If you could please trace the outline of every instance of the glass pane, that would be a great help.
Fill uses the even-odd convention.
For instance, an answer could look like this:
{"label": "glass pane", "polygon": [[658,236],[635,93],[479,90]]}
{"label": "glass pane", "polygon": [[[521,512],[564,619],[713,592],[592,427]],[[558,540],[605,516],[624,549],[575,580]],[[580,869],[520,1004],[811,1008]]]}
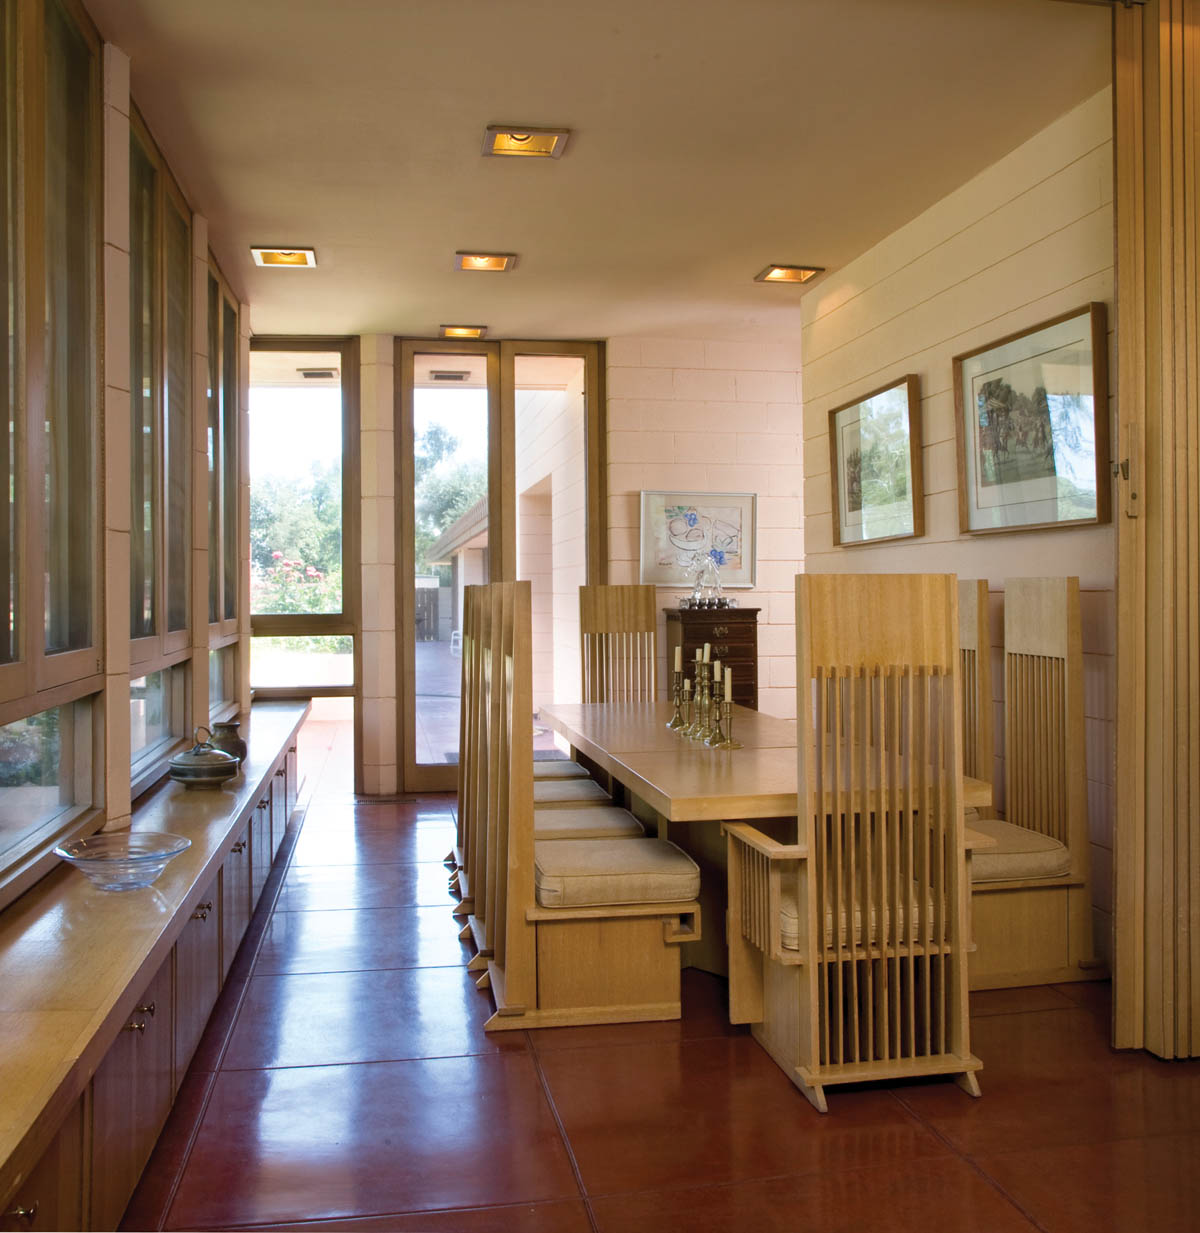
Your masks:
{"label": "glass pane", "polygon": [[95,399],[96,154],[94,136],[95,65],[91,50],[56,2],[46,4],[46,139],[45,143],[46,381],[45,441],[46,589],[46,652],[51,653],[91,646],[93,640],[94,498],[93,425],[97,422]]}
{"label": "glass pane", "polygon": [[208,285],[208,411],[207,436],[208,498],[209,618],[210,624],[218,621],[220,612],[219,499],[219,475],[217,466],[220,420],[220,323],[221,295],[218,281],[210,274]]}
{"label": "glass pane", "polygon": [[9,346],[0,349],[0,382],[6,402],[4,440],[0,448],[0,479],[8,498],[0,504],[0,587],[5,588],[0,596],[0,664],[13,662],[18,658],[17,637],[18,589],[17,515],[20,501],[26,499],[15,466],[17,439],[16,400],[16,357],[21,354],[22,340],[17,328],[16,178],[15,23],[16,4],[7,3],[0,29],[3,45],[0,51],[0,70],[3,74],[4,116],[0,139],[3,143],[0,197],[0,261],[3,265],[7,291],[4,303],[4,334]]}
{"label": "glass pane", "polygon": [[[534,707],[553,701],[580,701],[581,682],[578,587],[586,582],[586,448],[585,365],[582,357],[523,355],[514,358],[515,410],[515,461],[517,504],[517,577],[531,582],[532,602]],[[538,729],[535,747],[552,747],[553,735]]]}
{"label": "glass pane", "polygon": [[155,480],[157,448],[157,393],[155,341],[157,335],[155,273],[158,244],[156,204],[156,170],[135,136],[130,142],[130,221],[131,459],[131,528],[130,633],[132,638],[146,637],[156,632]]}
{"label": "glass pane", "polygon": [[257,637],[251,639],[250,683],[252,687],[278,687],[299,688],[334,685],[354,685],[352,636],[330,636]]}
{"label": "glass pane", "polygon": [[170,670],[163,670],[130,680],[130,691],[131,757],[135,763],[140,753],[171,735]]}
{"label": "glass pane", "polygon": [[217,712],[234,700],[234,672],[237,650],[236,646],[232,645],[209,651],[209,708],[210,714]]}
{"label": "glass pane", "polygon": [[191,490],[190,401],[191,341],[190,336],[191,238],[189,221],[168,197],[165,213],[164,261],[165,271],[166,380],[165,433],[166,437],[166,602],[168,631],[186,630],[189,626],[191,519],[189,495]]}
{"label": "glass pane", "polygon": [[[418,764],[458,762],[461,660],[453,651],[452,632],[460,630],[463,586],[488,581],[488,398],[485,356],[416,355],[414,373],[414,595],[416,758]],[[451,385],[434,373],[465,373]]]}
{"label": "glass pane", "polygon": [[0,727],[0,861],[15,855],[13,849],[71,808],[74,803],[72,766],[62,757],[64,745],[69,751],[73,706],[50,709],[37,715]]}
{"label": "glass pane", "polygon": [[223,314],[221,411],[223,538],[222,546],[224,586],[223,615],[227,621],[237,615],[237,583],[239,559],[238,527],[237,408],[238,391],[237,366],[238,331],[236,310],[226,301]]}
{"label": "glass pane", "polygon": [[261,614],[342,612],[342,397],[339,353],[252,351],[250,358],[250,478],[251,612]]}

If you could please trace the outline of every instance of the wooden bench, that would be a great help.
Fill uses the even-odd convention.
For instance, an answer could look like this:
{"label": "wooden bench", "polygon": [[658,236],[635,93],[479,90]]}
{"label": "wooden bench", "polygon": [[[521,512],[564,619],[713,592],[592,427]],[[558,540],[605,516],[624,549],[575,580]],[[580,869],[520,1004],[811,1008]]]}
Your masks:
{"label": "wooden bench", "polygon": [[487,608],[479,623],[488,635],[478,694],[471,699],[481,715],[469,725],[477,744],[467,752],[472,765],[486,767],[484,788],[475,795],[480,806],[463,815],[461,839],[471,908],[462,936],[473,938],[478,952],[468,966],[479,973],[479,984],[491,989],[497,1007],[487,1030],[677,1018],[680,1013],[680,943],[699,937],[698,870],[673,844],[646,838],[536,840],[532,772],[532,656],[529,582],[476,587],[475,601]]}

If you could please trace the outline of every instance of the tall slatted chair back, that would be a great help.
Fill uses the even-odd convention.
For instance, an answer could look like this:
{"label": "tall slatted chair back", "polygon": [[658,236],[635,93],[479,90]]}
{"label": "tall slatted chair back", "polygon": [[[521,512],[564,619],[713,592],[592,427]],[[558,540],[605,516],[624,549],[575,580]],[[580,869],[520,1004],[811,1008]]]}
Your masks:
{"label": "tall slatted chair back", "polygon": [[596,585],[580,587],[580,622],[582,677],[582,701],[589,702],[653,700],[657,698],[657,616],[655,587],[648,585]]}
{"label": "tall slatted chair back", "polygon": [[1073,871],[1087,873],[1087,809],[1079,582],[1073,578],[1008,579],[1005,591],[1005,804],[1007,821],[1059,841],[1071,851]]}
{"label": "tall slatted chair back", "polygon": [[963,706],[963,723],[962,738],[964,775],[989,783],[994,780],[994,706],[992,684],[991,647],[987,580],[958,580],[960,664]]}
{"label": "tall slatted chair back", "polygon": [[484,599],[480,586],[466,586],[463,595],[460,695],[460,731],[457,794],[456,845],[448,862],[455,866],[450,885],[461,896],[455,915],[468,916],[473,906],[469,869],[471,853],[476,841],[480,809],[485,809],[486,793],[486,756],[481,728],[483,698],[482,681],[484,646],[483,627]]}
{"label": "tall slatted chair back", "polygon": [[893,1077],[950,1074],[975,1095],[978,1061],[970,1054],[967,997],[967,882],[963,842],[957,595],[955,579],[947,575],[801,575],[796,578],[798,802],[796,845],[776,845],[749,826],[729,825],[730,918],[744,922],[736,965],[731,947],[731,1001],[743,1015],[762,1014],[754,1033],[820,1111],[827,1084]]}
{"label": "tall slatted chair back", "polygon": [[981,989],[1102,978],[1106,971],[1096,959],[1089,882],[1089,850],[1080,604],[1078,578],[1008,579],[1005,586],[1005,816],[973,823],[993,844],[972,853],[973,916],[976,950],[971,963],[971,987]]}

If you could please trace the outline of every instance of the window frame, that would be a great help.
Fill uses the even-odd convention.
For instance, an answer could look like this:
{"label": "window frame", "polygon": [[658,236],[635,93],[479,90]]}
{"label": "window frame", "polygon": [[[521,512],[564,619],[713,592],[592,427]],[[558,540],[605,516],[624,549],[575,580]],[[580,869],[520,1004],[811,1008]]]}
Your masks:
{"label": "window frame", "polygon": [[[232,509],[235,526],[234,539],[240,557],[241,539],[239,532],[241,449],[238,430],[244,410],[240,405],[241,374],[239,305],[218,265],[210,255],[207,285],[205,291],[208,349],[208,390],[205,432],[206,447],[210,446],[216,483],[214,496],[211,480],[206,498],[209,537],[208,584],[208,646],[211,651],[237,640],[239,634],[241,561],[236,561],[233,573],[233,616],[226,617],[226,582],[229,576],[225,551],[227,542],[226,523],[230,507],[226,492],[231,485],[234,491]],[[225,327],[228,310],[232,311],[235,330],[233,388],[229,391],[224,369],[226,340]],[[217,292],[215,337],[211,315],[211,297],[214,284]],[[232,449],[226,450],[226,428],[231,419],[233,427]],[[231,396],[233,401],[232,417],[226,415],[227,401]],[[208,427],[216,425],[209,443]]]}
{"label": "window frame", "polygon": [[337,352],[340,357],[342,407],[342,608],[340,613],[250,614],[250,638],[306,636],[351,636],[353,647],[353,682],[348,685],[319,685],[299,683],[295,686],[254,686],[255,698],[269,699],[357,696],[361,679],[360,597],[361,585],[360,554],[360,343],[356,336],[264,336],[251,338],[250,351]]}

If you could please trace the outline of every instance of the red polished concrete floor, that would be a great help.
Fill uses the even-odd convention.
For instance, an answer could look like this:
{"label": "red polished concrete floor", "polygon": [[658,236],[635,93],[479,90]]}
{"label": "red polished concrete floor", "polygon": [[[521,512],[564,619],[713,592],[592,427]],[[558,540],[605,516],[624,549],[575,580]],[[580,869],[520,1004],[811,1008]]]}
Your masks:
{"label": "red polished concrete floor", "polygon": [[330,756],[286,868],[277,872],[123,1226],[128,1229],[316,1228],[537,1233],[741,1230],[1049,1231],[1200,1230],[1200,1063],[1165,1063],[1107,1047],[1108,986],[1078,985],[989,993],[973,997],[973,1047],[984,1062],[980,1102],[943,1082],[831,1091],[829,1114],[820,1117],[744,1031],[727,1025],[721,981],[687,971],[681,1023],[484,1034],[491,1001],[469,979],[441,863],[454,835],[450,797],[355,805],[338,758]]}

